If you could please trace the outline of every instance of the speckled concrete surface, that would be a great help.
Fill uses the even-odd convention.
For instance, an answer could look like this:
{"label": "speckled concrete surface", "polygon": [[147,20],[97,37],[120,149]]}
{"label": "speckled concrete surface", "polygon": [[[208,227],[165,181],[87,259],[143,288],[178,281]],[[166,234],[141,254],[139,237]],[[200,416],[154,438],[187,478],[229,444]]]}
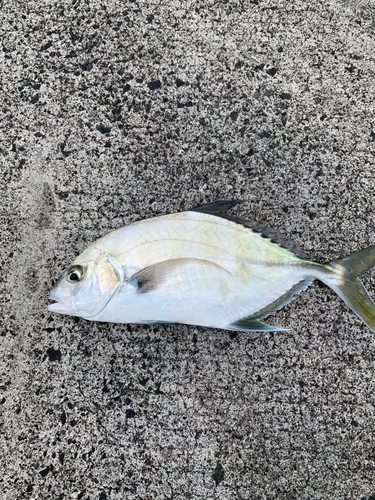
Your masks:
{"label": "speckled concrete surface", "polygon": [[[316,284],[271,318],[272,323],[291,328],[288,332],[247,334],[176,325],[148,326],[99,324],[47,313],[48,291],[68,263],[93,240],[112,229],[155,214],[180,211],[205,202],[231,198],[271,199],[276,201],[253,201],[238,208],[236,213],[266,222],[292,237],[317,261],[329,261],[374,244],[375,34],[374,2],[273,0],[203,1],[2,1],[0,29],[2,83],[0,92],[1,206],[0,469],[0,499],[250,500],[375,499],[375,337],[328,288]],[[374,291],[374,271],[363,280]]]}

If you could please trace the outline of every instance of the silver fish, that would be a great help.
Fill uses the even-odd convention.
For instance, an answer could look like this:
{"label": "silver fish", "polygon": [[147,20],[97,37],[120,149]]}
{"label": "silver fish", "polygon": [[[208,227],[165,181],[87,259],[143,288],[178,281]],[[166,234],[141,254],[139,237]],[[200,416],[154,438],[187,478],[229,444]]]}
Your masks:
{"label": "silver fish", "polygon": [[295,245],[277,233],[256,223],[228,215],[225,211],[241,202],[229,201],[208,204],[183,212],[144,220],[111,232],[90,245],[69,267],[49,296],[55,303],[48,306],[49,311],[81,317],[89,320],[122,323],[178,323],[244,331],[276,331],[282,329],[265,324],[261,320],[288,303],[317,279],[331,287],[371,330],[375,331],[375,306],[363,285],[358,278],[375,265],[375,245],[346,258],[326,264],[308,262]]}

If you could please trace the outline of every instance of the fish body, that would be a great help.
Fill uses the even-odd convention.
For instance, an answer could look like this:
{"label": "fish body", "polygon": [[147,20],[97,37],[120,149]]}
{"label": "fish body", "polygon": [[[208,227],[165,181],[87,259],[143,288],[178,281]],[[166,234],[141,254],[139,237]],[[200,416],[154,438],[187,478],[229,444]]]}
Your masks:
{"label": "fish body", "polygon": [[[311,262],[297,255],[298,249],[283,237],[252,222],[228,216],[225,211],[239,202],[220,202],[195,208],[189,211],[143,220],[109,233],[92,244],[73,262],[49,296],[58,302],[49,306],[50,311],[79,316],[89,320],[122,323],[181,323],[235,330],[280,330],[262,322],[262,318],[289,302],[315,279],[319,279],[333,288],[360,317],[373,329],[375,325],[375,307],[357,275],[375,265],[375,246],[361,252],[361,259],[354,259],[358,268],[354,275],[347,267],[354,267],[351,260],[345,267],[339,261],[325,265]],[[348,295],[346,288],[348,280],[355,281],[355,291]],[[358,260],[364,261],[358,266]]]}

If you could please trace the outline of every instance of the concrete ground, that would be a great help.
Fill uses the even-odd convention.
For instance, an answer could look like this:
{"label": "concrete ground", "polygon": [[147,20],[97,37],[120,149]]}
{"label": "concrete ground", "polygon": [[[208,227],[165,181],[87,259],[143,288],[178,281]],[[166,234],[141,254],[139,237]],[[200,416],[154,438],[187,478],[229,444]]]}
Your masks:
{"label": "concrete ground", "polygon": [[[4,0],[0,14],[1,72],[0,109],[1,188],[0,467],[0,500],[32,499],[133,500],[319,500],[375,499],[375,336],[326,286],[315,284],[268,320],[291,330],[285,332],[248,334],[179,325],[153,326],[100,324],[47,312],[48,292],[63,270],[85,246],[110,230],[153,215],[171,213],[211,201],[243,198],[251,200],[233,212],[274,226],[303,246],[312,260],[327,262],[374,244],[375,64],[375,5],[373,1],[317,0],[201,0],[148,2],[135,0]],[[375,272],[363,278],[367,288],[374,291]]]}

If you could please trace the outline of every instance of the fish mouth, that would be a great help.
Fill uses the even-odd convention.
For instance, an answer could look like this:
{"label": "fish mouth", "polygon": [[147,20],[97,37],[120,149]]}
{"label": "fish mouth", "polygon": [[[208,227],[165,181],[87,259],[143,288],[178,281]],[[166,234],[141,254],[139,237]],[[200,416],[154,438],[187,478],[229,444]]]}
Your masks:
{"label": "fish mouth", "polygon": [[65,300],[52,291],[51,291],[48,297],[48,299],[55,301],[54,303],[48,305],[47,307],[48,311],[57,313],[66,314],[71,314],[72,308],[71,304],[69,303],[68,305],[66,298]]}

